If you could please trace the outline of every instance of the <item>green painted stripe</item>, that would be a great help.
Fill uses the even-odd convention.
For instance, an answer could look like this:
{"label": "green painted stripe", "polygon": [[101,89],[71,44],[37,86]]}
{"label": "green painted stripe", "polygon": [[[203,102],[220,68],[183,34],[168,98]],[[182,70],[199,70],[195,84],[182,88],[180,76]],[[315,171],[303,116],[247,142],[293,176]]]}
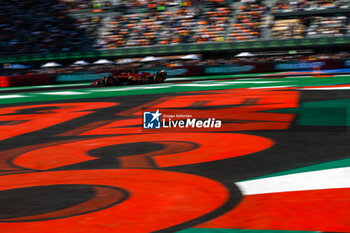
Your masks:
{"label": "green painted stripe", "polygon": [[340,99],[338,100],[315,101],[302,103],[300,107],[296,108],[292,108],[273,110],[267,112],[282,113],[289,113],[298,114],[297,123],[298,125],[311,126],[350,126],[350,99]]}
{"label": "green painted stripe", "polygon": [[240,229],[225,229],[207,228],[190,228],[188,229],[176,232],[177,233],[317,233],[313,231],[296,231],[276,230],[260,230]]}
{"label": "green painted stripe", "polygon": [[339,168],[350,167],[350,159],[342,159],[344,160],[339,160],[323,163],[318,164],[300,168],[286,171],[281,172],[268,175],[254,178],[248,180],[263,179],[261,178],[275,177],[280,176],[293,174],[305,172],[317,171],[329,169]]}
{"label": "green painted stripe", "polygon": [[338,108],[336,107],[343,108],[350,108],[350,99],[339,99],[337,100],[331,100],[317,101],[307,102],[303,103],[303,106],[308,107],[313,107],[326,108],[331,107]]}

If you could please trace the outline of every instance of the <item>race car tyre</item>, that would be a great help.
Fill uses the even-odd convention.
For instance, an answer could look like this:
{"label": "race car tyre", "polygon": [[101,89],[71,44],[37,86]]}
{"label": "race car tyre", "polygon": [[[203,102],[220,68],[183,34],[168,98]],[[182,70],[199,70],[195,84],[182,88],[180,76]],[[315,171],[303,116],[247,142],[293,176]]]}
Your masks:
{"label": "race car tyre", "polygon": [[115,79],[113,77],[109,76],[105,79],[105,83],[107,86],[111,86],[115,84]]}
{"label": "race car tyre", "polygon": [[161,75],[157,75],[155,78],[155,83],[160,83],[164,82],[164,77]]}

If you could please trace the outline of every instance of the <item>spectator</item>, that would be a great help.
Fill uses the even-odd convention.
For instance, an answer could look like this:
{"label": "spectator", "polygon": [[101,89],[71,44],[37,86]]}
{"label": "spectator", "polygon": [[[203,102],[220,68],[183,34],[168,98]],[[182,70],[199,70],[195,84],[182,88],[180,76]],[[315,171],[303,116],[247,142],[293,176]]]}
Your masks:
{"label": "spectator", "polygon": [[[0,12],[0,54],[6,54],[45,53],[79,51],[94,49],[114,49],[122,47],[163,45],[171,44],[215,42],[247,40],[255,40],[263,38],[263,25],[267,25],[269,19],[273,20],[273,16],[267,17],[270,13],[263,0],[244,0],[236,10],[232,0],[91,0],[8,0],[3,2]],[[272,38],[279,39],[335,35],[340,36],[350,33],[350,29],[347,25],[348,19],[344,16],[312,16],[308,23],[301,17],[293,19],[275,19],[271,32]],[[271,8],[272,12],[287,12],[341,8],[350,7],[347,0],[277,0],[276,4]],[[101,9],[108,11],[92,15],[92,12]]]}
{"label": "spectator", "polygon": [[256,1],[253,3],[245,3],[240,7],[239,7],[237,19],[237,23],[231,24],[232,28],[229,36],[229,40],[252,40],[261,38],[261,26],[263,22],[263,16],[265,12],[266,8],[262,2],[263,1]]}
{"label": "spectator", "polygon": [[348,0],[295,0],[291,1],[287,0],[278,0],[272,8],[272,12],[274,13],[289,12],[299,11],[312,10],[321,10],[339,8],[344,8],[349,7],[349,5]]}
{"label": "spectator", "polygon": [[346,25],[347,17],[345,16],[335,16],[329,17],[319,16],[315,16],[311,22],[310,26],[307,30],[307,36],[309,37],[326,36],[330,35],[335,36],[343,36],[346,32]]}
{"label": "spectator", "polygon": [[67,16],[65,7],[56,1],[50,0],[22,1],[20,0],[7,0],[2,3],[2,7],[0,13],[0,46],[0,51],[2,54],[19,53],[43,53],[67,51],[79,51],[85,49],[83,44],[85,32],[84,25],[79,25],[79,22]]}
{"label": "spectator", "polygon": [[284,19],[282,20],[276,20],[272,29],[272,34],[273,38],[279,39],[290,38],[303,38],[306,26],[302,24],[301,19]]}

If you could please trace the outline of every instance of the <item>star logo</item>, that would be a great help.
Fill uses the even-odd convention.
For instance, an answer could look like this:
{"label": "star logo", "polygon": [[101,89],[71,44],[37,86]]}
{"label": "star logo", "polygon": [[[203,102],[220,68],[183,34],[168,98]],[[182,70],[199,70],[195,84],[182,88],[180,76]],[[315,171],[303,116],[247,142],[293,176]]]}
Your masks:
{"label": "star logo", "polygon": [[155,113],[151,113],[151,114],[153,117],[151,121],[152,122],[155,120],[159,121],[159,116],[160,118],[161,114],[159,111],[159,108]]}

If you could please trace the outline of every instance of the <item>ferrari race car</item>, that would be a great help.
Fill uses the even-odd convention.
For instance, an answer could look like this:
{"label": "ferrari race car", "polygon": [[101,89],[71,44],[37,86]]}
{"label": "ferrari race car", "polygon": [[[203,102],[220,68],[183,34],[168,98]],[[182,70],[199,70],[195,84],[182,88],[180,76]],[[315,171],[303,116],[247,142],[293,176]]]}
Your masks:
{"label": "ferrari race car", "polygon": [[140,72],[122,72],[115,75],[109,75],[104,77],[104,78],[94,81],[91,85],[96,86],[108,86],[121,85],[140,84],[161,83],[162,83],[166,80],[167,74],[164,70],[161,70],[156,73],[157,74],[145,72],[138,71]]}

